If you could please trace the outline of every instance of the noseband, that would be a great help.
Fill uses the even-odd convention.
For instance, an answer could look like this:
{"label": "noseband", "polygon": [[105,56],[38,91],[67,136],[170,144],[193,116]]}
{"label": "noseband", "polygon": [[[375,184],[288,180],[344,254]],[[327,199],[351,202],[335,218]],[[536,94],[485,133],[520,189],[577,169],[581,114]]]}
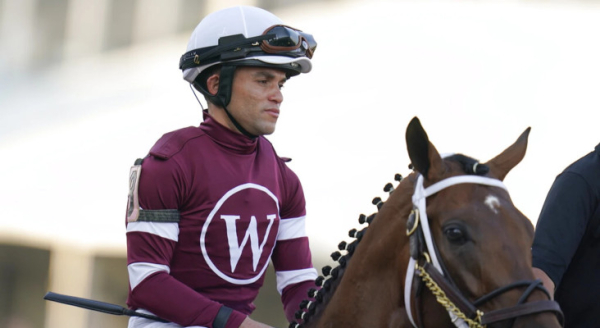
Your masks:
{"label": "noseband", "polygon": [[[414,327],[417,327],[412,315],[411,302],[413,279],[417,275],[428,289],[433,293],[438,303],[445,307],[454,325],[459,328],[483,328],[490,324],[509,319],[513,320],[517,317],[544,312],[555,312],[562,327],[564,317],[557,302],[550,300],[525,302],[531,293],[537,289],[541,290],[550,297],[540,280],[528,281],[519,281],[497,289],[471,303],[457,288],[438,256],[436,248],[430,230],[426,210],[426,198],[448,187],[458,184],[471,183],[496,187],[507,190],[506,186],[499,180],[486,177],[469,175],[456,176],[444,179],[426,188],[423,185],[423,176],[419,175],[415,186],[415,190],[412,198],[413,204],[413,209],[407,221],[407,233],[409,240],[411,257],[409,261],[405,283],[405,292],[404,297],[406,310],[409,318]],[[506,308],[492,311],[485,313],[477,309],[477,307],[498,296],[510,290],[522,287],[526,288],[516,305]],[[420,259],[425,260],[423,265],[418,264]]]}

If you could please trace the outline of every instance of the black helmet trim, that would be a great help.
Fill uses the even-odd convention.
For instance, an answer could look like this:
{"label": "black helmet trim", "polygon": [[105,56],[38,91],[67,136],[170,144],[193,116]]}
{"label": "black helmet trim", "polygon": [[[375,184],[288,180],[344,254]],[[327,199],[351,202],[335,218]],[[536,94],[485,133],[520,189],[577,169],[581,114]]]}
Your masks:
{"label": "black helmet trim", "polygon": [[180,61],[179,68],[183,70],[196,67],[203,66],[222,61],[232,60],[244,58],[251,52],[261,52],[262,55],[266,55],[259,46],[261,40],[265,40],[268,36],[263,35],[251,38],[246,38],[241,34],[240,34],[219,38],[219,45],[215,46],[196,49],[187,52],[181,56]]}

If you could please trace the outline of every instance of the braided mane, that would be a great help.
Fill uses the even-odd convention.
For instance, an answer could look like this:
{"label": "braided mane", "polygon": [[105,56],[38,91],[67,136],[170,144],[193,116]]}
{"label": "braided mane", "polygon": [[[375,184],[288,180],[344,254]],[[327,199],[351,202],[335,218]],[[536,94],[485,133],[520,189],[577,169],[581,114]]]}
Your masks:
{"label": "braided mane", "polygon": [[[311,289],[308,293],[308,298],[301,302],[300,308],[296,313],[296,317],[297,321],[290,322],[289,328],[305,328],[308,323],[319,319],[336,290],[339,284],[347,266],[363,236],[367,232],[368,226],[360,230],[351,229],[348,236],[355,239],[350,242],[342,241],[338,246],[338,250],[334,252],[330,255],[335,263],[334,267],[327,265],[322,268],[322,274],[315,280],[315,284],[321,289]],[[461,154],[455,154],[444,159],[444,160],[457,162],[465,173],[471,175],[486,175],[489,171],[489,167],[484,164],[480,164],[478,160]],[[360,213],[358,220],[361,225],[367,223],[369,226],[376,217],[377,212],[368,216]],[[376,197],[371,201],[379,210],[384,203],[380,197]],[[383,190],[391,195],[394,190],[392,183],[387,183]],[[395,181],[401,182],[403,178],[401,174],[396,174],[394,178]],[[412,164],[408,167],[412,170]]]}
{"label": "braided mane", "polygon": [[[350,242],[343,241],[338,244],[338,250],[334,252],[330,255],[335,263],[334,267],[327,265],[322,268],[322,274],[315,280],[315,284],[321,288],[318,289],[311,289],[308,293],[308,298],[301,302],[300,308],[296,313],[296,317],[297,321],[290,322],[289,328],[304,328],[306,324],[319,318],[331,298],[335,292],[345,271],[347,264],[353,256],[355,250],[368,228],[369,227],[365,227],[360,230],[356,229],[351,229],[348,236],[355,239]],[[374,213],[368,216],[364,214],[360,214],[358,220],[361,225],[365,224],[370,225],[375,218],[377,213]],[[379,210],[384,203],[380,197],[375,197],[371,202]],[[383,189],[387,193],[391,194],[394,190],[392,183],[387,183]],[[394,179],[399,182],[403,179],[402,175],[396,174]]]}

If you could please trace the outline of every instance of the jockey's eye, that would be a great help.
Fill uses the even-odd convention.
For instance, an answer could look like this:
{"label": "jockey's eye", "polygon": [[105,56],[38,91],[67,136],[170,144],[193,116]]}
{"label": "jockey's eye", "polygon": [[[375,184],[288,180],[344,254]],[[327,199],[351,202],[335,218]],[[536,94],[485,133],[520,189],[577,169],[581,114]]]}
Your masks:
{"label": "jockey's eye", "polygon": [[463,231],[462,227],[453,224],[448,226],[444,228],[444,234],[448,240],[449,241],[454,244],[461,245],[465,243],[466,243],[467,239],[466,233]]}

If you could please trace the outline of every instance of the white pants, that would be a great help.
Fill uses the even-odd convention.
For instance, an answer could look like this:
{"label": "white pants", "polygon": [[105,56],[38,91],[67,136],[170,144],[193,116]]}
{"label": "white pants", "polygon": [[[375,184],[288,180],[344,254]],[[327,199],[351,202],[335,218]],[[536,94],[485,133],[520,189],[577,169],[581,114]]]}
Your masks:
{"label": "white pants", "polygon": [[[145,318],[140,317],[132,316],[129,320],[128,328],[183,328],[179,325],[174,323],[165,323]],[[135,311],[146,314],[155,315],[150,312],[142,309],[139,309]],[[189,326],[185,328],[207,328],[202,326]]]}

